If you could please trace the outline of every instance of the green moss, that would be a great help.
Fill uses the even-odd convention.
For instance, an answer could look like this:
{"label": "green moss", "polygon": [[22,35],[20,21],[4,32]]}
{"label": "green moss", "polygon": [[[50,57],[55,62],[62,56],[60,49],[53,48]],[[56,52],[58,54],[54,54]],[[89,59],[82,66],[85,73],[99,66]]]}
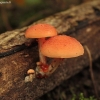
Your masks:
{"label": "green moss", "polygon": [[70,100],[98,100],[96,99],[92,96],[88,97],[90,98],[85,98],[82,92],[81,94],[80,92],[79,96],[76,96],[74,93],[72,99]]}

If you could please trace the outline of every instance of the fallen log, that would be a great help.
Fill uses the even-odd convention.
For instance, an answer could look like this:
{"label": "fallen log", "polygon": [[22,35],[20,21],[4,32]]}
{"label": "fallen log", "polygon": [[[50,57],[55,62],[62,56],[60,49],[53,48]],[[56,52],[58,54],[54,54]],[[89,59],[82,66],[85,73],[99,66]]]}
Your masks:
{"label": "fallen log", "polygon": [[[24,37],[25,30],[30,26],[28,26],[21,29],[17,29],[12,31],[6,32],[0,35],[0,100],[32,100],[37,98],[41,96],[51,90],[58,85],[63,81],[69,78],[79,72],[84,68],[89,65],[89,61],[88,54],[86,50],[84,55],[76,58],[66,59],[62,62],[58,68],[52,75],[47,78],[43,79],[35,79],[31,82],[25,83],[24,79],[27,71],[30,68],[35,68],[36,64],[38,60],[38,49],[36,45],[32,45],[31,47],[26,47],[25,44],[32,40],[31,39],[29,40]],[[96,1],[89,2],[70,9],[66,11],[62,12],[41,20],[34,23],[32,24],[41,23],[47,23],[52,25],[57,28],[59,34],[64,34],[69,35],[74,37],[81,42],[84,46],[86,45],[89,49],[91,53],[93,61],[97,59],[100,55],[100,1],[98,0],[94,0]],[[35,44],[34,40],[32,44]]]}

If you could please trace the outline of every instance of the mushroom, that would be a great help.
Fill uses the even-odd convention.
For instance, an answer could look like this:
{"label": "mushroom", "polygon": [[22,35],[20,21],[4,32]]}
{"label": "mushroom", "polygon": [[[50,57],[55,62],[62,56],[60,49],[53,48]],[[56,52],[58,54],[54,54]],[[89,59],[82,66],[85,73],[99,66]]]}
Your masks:
{"label": "mushroom", "polygon": [[[37,38],[39,47],[39,54],[41,66],[41,68],[46,69],[48,68],[48,65],[46,65],[46,60],[45,56],[42,55],[41,50],[40,52],[41,47],[46,40],[45,38],[47,37],[51,37],[57,35],[57,30],[52,26],[48,24],[35,24],[37,25],[33,25],[29,27],[26,31],[25,36],[27,38]],[[38,64],[37,66],[39,66]]]}
{"label": "mushroom", "polygon": [[33,69],[29,69],[27,72],[28,76],[25,77],[25,82],[32,82],[34,77],[35,77],[35,71]]}
{"label": "mushroom", "polygon": [[25,37],[28,38],[38,38],[39,49],[40,61],[41,63],[45,64],[46,63],[45,58],[42,54],[41,55],[40,49],[42,45],[45,41],[45,37],[49,37],[57,35],[57,33],[56,29],[52,26],[48,24],[38,24],[31,26],[26,30]]}
{"label": "mushroom", "polygon": [[41,50],[41,53],[45,56],[49,57],[54,58],[50,65],[48,66],[53,68],[53,71],[52,69],[50,73],[50,69],[46,74],[50,74],[51,73],[57,68],[54,67],[59,65],[59,64],[63,59],[64,58],[69,58],[76,57],[82,55],[83,55],[84,51],[83,47],[80,43],[79,41],[78,41],[74,38],[69,36],[63,35],[59,35],[52,37],[47,40],[42,46],[40,50]]}

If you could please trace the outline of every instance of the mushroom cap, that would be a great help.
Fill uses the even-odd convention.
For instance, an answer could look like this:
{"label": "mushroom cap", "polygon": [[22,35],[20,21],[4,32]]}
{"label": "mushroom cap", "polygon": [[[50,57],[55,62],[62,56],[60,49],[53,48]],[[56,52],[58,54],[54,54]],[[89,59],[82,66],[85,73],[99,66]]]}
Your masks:
{"label": "mushroom cap", "polygon": [[29,69],[27,72],[27,74],[34,74],[36,72],[32,69]]}
{"label": "mushroom cap", "polygon": [[31,26],[26,30],[25,37],[28,38],[38,38],[49,37],[57,35],[57,30],[52,26],[48,24],[37,24],[32,26]]}
{"label": "mushroom cap", "polygon": [[59,36],[55,36],[50,38],[42,45],[41,49],[41,53],[45,56],[53,58],[67,58],[76,57],[82,55],[83,55],[84,51],[83,47],[80,43],[80,42],[76,40],[76,39],[69,36],[63,35],[57,35]]}

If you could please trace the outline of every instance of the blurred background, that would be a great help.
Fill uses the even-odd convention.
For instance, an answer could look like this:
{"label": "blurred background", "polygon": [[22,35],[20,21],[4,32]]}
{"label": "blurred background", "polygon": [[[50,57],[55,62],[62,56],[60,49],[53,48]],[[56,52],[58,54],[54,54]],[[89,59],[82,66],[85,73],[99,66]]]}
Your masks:
{"label": "blurred background", "polygon": [[44,18],[57,12],[59,12],[67,9],[80,4],[84,2],[91,1],[89,0],[0,0],[0,33],[2,33],[6,31],[14,30],[14,29],[23,27],[29,25],[35,21],[39,20],[40,19]]}

